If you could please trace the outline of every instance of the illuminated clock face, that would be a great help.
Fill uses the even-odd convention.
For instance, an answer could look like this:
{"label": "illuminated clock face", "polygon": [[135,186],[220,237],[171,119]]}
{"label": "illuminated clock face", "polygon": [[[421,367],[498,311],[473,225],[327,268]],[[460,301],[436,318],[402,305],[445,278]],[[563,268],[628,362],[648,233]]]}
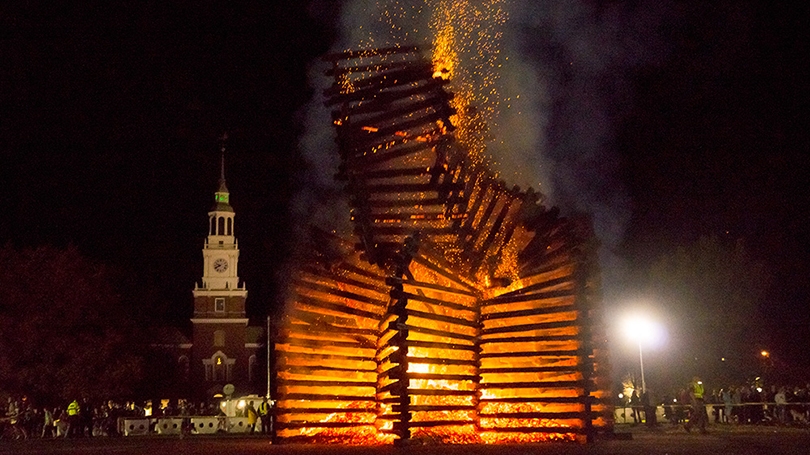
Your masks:
{"label": "illuminated clock face", "polygon": [[222,273],[225,272],[228,268],[228,261],[225,259],[221,258],[214,260],[213,267],[216,272]]}

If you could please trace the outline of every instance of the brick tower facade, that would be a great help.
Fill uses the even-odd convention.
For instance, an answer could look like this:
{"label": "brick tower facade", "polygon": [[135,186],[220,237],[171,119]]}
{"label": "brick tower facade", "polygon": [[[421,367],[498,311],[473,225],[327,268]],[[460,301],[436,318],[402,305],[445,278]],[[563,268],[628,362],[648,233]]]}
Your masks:
{"label": "brick tower facade", "polygon": [[257,343],[249,329],[245,309],[247,291],[238,274],[239,247],[235,235],[235,214],[229,200],[229,193],[224,180],[224,146],[219,189],[215,192],[213,208],[209,212],[208,234],[203,247],[203,273],[201,285],[197,282],[193,291],[194,307],[192,321],[193,331],[190,372],[193,383],[197,384],[197,392],[209,397],[220,392],[225,384],[234,384],[238,394],[248,392],[255,375]]}

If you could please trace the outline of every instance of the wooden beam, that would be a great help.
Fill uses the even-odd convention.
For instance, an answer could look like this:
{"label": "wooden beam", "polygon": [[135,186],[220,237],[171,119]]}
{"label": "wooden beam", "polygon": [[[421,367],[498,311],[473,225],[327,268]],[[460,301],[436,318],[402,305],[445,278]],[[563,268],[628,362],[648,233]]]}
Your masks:
{"label": "wooden beam", "polygon": [[575,307],[573,300],[571,303],[563,304],[544,305],[539,307],[524,310],[520,310],[497,312],[482,314],[481,319],[482,321],[486,321],[513,318],[544,315],[549,315],[553,314],[570,312]]}
{"label": "wooden beam", "polygon": [[527,331],[573,327],[578,326],[578,321],[576,319],[564,321],[517,325],[504,327],[483,328],[482,335],[505,333],[510,333]]}
{"label": "wooden beam", "polygon": [[482,302],[482,307],[507,304],[512,303],[517,303],[537,301],[556,298],[573,297],[576,295],[575,290],[571,289],[567,289],[561,290],[540,292],[532,294],[514,295],[507,297],[496,297]]}

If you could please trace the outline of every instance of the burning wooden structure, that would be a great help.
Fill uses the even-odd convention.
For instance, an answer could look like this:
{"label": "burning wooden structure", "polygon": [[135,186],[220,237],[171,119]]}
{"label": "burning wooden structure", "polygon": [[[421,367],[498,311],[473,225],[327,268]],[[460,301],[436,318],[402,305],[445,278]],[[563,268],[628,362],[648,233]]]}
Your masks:
{"label": "burning wooden structure", "polygon": [[351,199],[354,234],[346,239],[318,230],[312,239],[311,252],[291,282],[286,310],[276,342],[276,435],[282,440],[368,444],[423,439],[452,443],[509,442],[587,439],[612,425],[597,304],[593,240],[587,223],[559,217],[557,211],[544,208],[537,193],[508,188],[481,163],[475,162],[455,139],[447,83],[414,47],[355,51],[330,56],[333,85],[326,93],[333,115],[342,162],[337,177],[344,180]]}

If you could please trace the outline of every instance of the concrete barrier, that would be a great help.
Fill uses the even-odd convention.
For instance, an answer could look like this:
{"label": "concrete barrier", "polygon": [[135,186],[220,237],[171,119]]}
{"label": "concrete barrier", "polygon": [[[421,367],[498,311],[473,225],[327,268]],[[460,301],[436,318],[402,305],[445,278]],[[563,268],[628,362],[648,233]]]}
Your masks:
{"label": "concrete barrier", "polygon": [[145,435],[149,433],[150,427],[150,423],[148,419],[123,419],[123,434],[126,436],[141,435]]}
{"label": "concrete barrier", "polygon": [[182,427],[183,418],[162,418],[157,420],[156,429],[157,433],[161,435],[177,435],[181,433]]}
{"label": "concrete barrier", "polygon": [[213,434],[217,432],[220,428],[220,419],[215,416],[203,416],[199,417],[192,417],[191,420],[193,432],[197,434]]}
{"label": "concrete barrier", "polygon": [[228,433],[245,433],[249,431],[248,417],[228,417],[227,422],[227,429]]}
{"label": "concrete barrier", "polygon": [[[633,409],[630,407],[616,407],[614,410],[614,421],[617,423],[634,423],[633,416]],[[661,423],[665,421],[664,416],[664,407],[659,405],[656,409],[656,414],[657,422]],[[641,416],[644,417],[644,412],[640,407],[639,409],[641,412]]]}

